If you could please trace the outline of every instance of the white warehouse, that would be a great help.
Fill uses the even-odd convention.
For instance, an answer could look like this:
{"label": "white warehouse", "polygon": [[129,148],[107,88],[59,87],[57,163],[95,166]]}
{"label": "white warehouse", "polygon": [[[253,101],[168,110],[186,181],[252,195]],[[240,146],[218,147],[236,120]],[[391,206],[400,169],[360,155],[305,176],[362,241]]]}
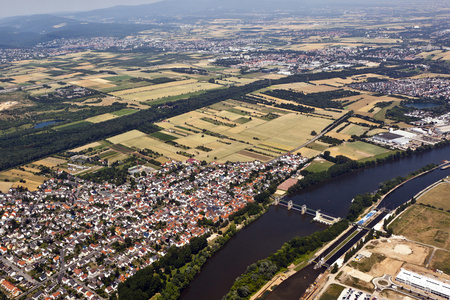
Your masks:
{"label": "white warehouse", "polygon": [[396,279],[398,282],[406,284],[412,287],[417,288],[436,295],[442,297],[446,299],[450,299],[450,285],[434,279],[400,268],[402,269],[396,277]]}

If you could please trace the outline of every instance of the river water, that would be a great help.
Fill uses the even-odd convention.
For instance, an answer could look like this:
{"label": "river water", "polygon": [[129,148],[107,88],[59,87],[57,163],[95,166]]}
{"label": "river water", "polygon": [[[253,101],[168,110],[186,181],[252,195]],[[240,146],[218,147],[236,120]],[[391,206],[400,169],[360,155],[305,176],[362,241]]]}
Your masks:
{"label": "river water", "polygon": [[[236,278],[245,271],[249,265],[271,254],[292,238],[296,236],[306,236],[316,231],[326,229],[323,225],[313,222],[311,217],[302,215],[284,208],[271,206],[267,213],[241,231],[214,255],[207,262],[202,270],[191,283],[189,287],[182,292],[181,300],[220,300],[228,292]],[[370,168],[361,170],[338,177],[301,191],[289,198],[299,205],[305,204],[311,209],[320,209],[324,212],[337,216],[345,217],[352,200],[356,195],[376,190],[379,183],[398,176],[404,176],[430,163],[439,163],[445,159],[450,159],[450,145],[443,148],[433,150]],[[450,168],[444,171],[439,169],[408,183],[384,199],[380,207],[384,206],[391,209],[405,202],[422,189],[434,182],[450,174]]]}

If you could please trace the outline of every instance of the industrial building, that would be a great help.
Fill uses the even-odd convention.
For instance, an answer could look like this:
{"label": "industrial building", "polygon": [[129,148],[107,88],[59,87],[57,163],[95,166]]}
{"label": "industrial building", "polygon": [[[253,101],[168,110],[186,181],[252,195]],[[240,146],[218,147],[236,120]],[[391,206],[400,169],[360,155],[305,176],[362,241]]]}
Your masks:
{"label": "industrial building", "polygon": [[446,299],[450,299],[450,285],[434,279],[406,270],[402,268],[396,278],[397,281],[418,289],[425,291]]}

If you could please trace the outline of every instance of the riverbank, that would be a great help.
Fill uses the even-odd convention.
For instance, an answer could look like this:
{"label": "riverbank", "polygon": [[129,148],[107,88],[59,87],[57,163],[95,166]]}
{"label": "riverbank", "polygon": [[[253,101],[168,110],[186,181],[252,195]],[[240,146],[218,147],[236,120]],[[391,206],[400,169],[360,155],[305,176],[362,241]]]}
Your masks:
{"label": "riverbank", "polygon": [[[424,175],[445,165],[444,163],[440,165],[428,170],[426,170],[418,174],[414,175],[409,174],[406,178],[408,178],[391,189],[381,196],[379,200],[365,211],[369,211],[376,207],[390,194],[395,190],[402,186],[408,182],[416,178]],[[278,283],[277,285],[286,280],[290,277],[295,276],[297,272],[293,273],[291,272],[287,277],[282,280],[270,280],[271,284],[267,285],[267,284],[260,290],[256,293],[257,297],[250,297],[254,300],[257,299],[265,293],[268,289],[276,285],[274,283]],[[318,252],[322,253],[328,250],[329,246],[334,244],[331,242],[321,248]],[[332,241],[336,241],[343,237],[352,228],[349,228],[338,236]],[[341,244],[346,244],[345,242],[352,238],[347,237],[345,241],[337,246],[333,251],[338,252],[340,247],[345,246]],[[314,288],[311,292],[314,294],[318,291]],[[308,295],[311,296],[311,294]]]}
{"label": "riverbank", "polygon": [[[298,213],[274,206],[270,206],[265,214],[244,228],[208,260],[199,274],[183,292],[181,296],[181,300],[214,299],[220,299],[227,293],[237,277],[245,271],[248,266],[278,250],[286,242],[296,236],[306,236],[316,231],[324,230],[326,226],[311,222],[311,218]],[[292,200],[298,205],[304,204],[313,209],[322,209],[325,213],[330,212],[338,216],[343,217],[347,214],[350,202],[356,195],[379,188],[379,183],[396,176],[403,176],[429,163],[436,163],[448,158],[448,146],[446,146],[381,164],[375,166],[357,170],[304,189],[288,197],[288,200]]]}

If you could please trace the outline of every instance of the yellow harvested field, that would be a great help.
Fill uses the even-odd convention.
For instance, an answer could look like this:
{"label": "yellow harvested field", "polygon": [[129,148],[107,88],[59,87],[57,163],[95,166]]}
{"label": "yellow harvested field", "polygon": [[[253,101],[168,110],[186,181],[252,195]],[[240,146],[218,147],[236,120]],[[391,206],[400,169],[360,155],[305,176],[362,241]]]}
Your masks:
{"label": "yellow harvested field", "polygon": [[446,211],[450,209],[449,197],[450,193],[450,181],[444,181],[439,184],[424,194],[420,196],[417,202],[420,203],[428,204],[437,208],[441,208]]}
{"label": "yellow harvested field", "polygon": [[108,88],[117,86],[113,84],[109,81],[101,78],[93,78],[91,79],[87,79],[75,81],[70,82],[70,84],[81,86],[87,88]]}
{"label": "yellow harvested field", "polygon": [[34,165],[42,165],[50,168],[55,167],[59,165],[63,164],[67,162],[67,160],[51,157],[47,157],[47,158],[37,161],[33,162]]}
{"label": "yellow harvested field", "polygon": [[[12,170],[5,171],[0,173],[0,180],[3,181],[7,178],[8,179],[12,182],[14,187],[21,186],[28,188],[30,190],[36,190],[38,186],[42,184],[45,180],[46,178],[43,176],[35,175],[30,172],[20,170],[16,169],[10,169]],[[19,180],[23,180],[26,182],[19,182]]]}
{"label": "yellow harvested field", "polygon": [[224,81],[233,82],[241,84],[248,84],[256,81],[260,79],[250,78],[243,78],[233,77],[223,78]]}
{"label": "yellow harvested field", "polygon": [[385,153],[389,152],[389,150],[373,145],[359,141],[355,142],[349,143],[344,143],[338,146],[333,147],[328,149],[330,151],[330,155],[335,156],[339,155],[343,155],[352,159],[357,160],[375,156],[376,155]]}
{"label": "yellow harvested field", "polygon": [[232,121],[234,121],[244,116],[235,113],[224,110],[219,112],[215,115],[222,117],[222,118],[226,118]]}
{"label": "yellow harvested field", "polygon": [[[160,99],[168,97],[183,95],[200,91],[204,91],[222,87],[222,86],[217,84],[198,82],[194,82],[196,83],[185,84],[166,87],[162,88],[161,85],[149,86],[152,87],[159,86],[160,88],[143,91],[138,92],[137,90],[146,88],[139,88],[117,92],[112,94],[127,100],[144,101],[148,101]],[[124,94],[119,96],[116,94],[122,94],[120,93]],[[184,82],[189,80],[185,80]],[[173,82],[167,83],[169,84]]]}
{"label": "yellow harvested field", "polygon": [[[246,144],[233,142],[229,145],[223,144],[223,147],[220,148],[209,152],[203,152],[199,150],[198,151],[200,154],[195,158],[201,160],[205,160],[209,162],[217,160],[224,161],[230,160],[228,157],[250,146]],[[208,143],[204,146],[208,147]],[[247,161],[251,160],[255,160],[253,159],[248,159]]]}
{"label": "yellow harvested field", "polygon": [[351,135],[345,134],[341,132],[338,133],[333,131],[331,132],[329,132],[325,135],[328,136],[342,140],[346,141],[350,139],[351,139]]}
{"label": "yellow harvested field", "polygon": [[204,135],[200,133],[196,134],[190,135],[190,136],[177,139],[176,142],[183,145],[193,148],[197,147],[198,146],[205,145],[216,142],[219,138],[208,135]]}
{"label": "yellow harvested field", "polygon": [[113,163],[117,161],[122,161],[128,158],[130,156],[127,154],[118,154],[120,155],[113,156],[109,158],[108,159],[109,163]]}
{"label": "yellow harvested field", "polygon": [[[255,159],[266,160],[279,155],[283,152],[291,151],[312,138],[311,131],[319,132],[332,123],[332,119],[299,114],[285,110],[279,117],[271,120],[262,119],[256,116],[264,116],[275,109],[261,106],[238,102],[229,100],[201,109],[183,114],[166,120],[157,124],[165,129],[168,133],[173,135],[174,131],[185,135],[178,138],[175,142],[192,148],[184,151],[194,155],[196,159],[210,161],[216,160],[220,161],[233,160],[245,161]],[[176,160],[185,160],[179,156],[175,152],[183,150],[149,137],[138,136],[134,139],[130,139],[121,142],[128,147],[147,148],[163,154]],[[206,117],[225,123],[232,123],[236,120],[243,118],[249,119],[251,113],[252,120],[231,127],[219,124],[217,125],[201,119]],[[308,149],[302,149],[309,156],[314,156],[320,152]],[[219,133],[225,137],[222,138],[203,132],[204,129],[214,133]],[[212,149],[207,153],[195,148],[199,146],[203,146]],[[257,152],[246,151],[250,148]]]}
{"label": "yellow harvested field", "polygon": [[9,188],[11,188],[13,184],[12,182],[4,182],[0,181],[0,190],[3,194],[4,193],[8,192]]}
{"label": "yellow harvested field", "polygon": [[436,60],[440,59],[445,60],[450,60],[450,53],[449,51],[435,50],[436,51],[427,52],[423,52],[420,54],[419,55],[424,58],[430,57],[432,60]]}
{"label": "yellow harvested field", "polygon": [[180,151],[180,149],[173,146],[152,138],[146,136],[144,137],[139,137],[125,141],[122,144],[128,147],[134,148],[133,147],[141,149],[147,148],[162,154],[162,155],[167,156],[175,160],[180,161],[188,159],[184,156],[176,154],[177,151]]}
{"label": "yellow harvested field", "polygon": [[319,92],[332,91],[338,89],[335,87],[333,87],[325,85],[315,85],[304,82],[295,82],[297,83],[292,83],[277,85],[271,86],[271,89],[292,89],[299,92],[310,93],[315,93]]}
{"label": "yellow harvested field", "polygon": [[275,80],[280,79],[286,77],[287,77],[287,75],[277,74],[266,74],[262,76],[259,78],[264,79],[271,79]]}
{"label": "yellow harvested field", "polygon": [[129,140],[137,138],[146,136],[146,134],[140,131],[136,130],[132,130],[116,136],[115,136],[106,140],[114,144],[117,144],[125,142]]}
{"label": "yellow harvested field", "polygon": [[381,128],[377,128],[377,129],[370,130],[367,134],[368,136],[372,136],[383,132],[388,132],[388,130],[386,129]]}
{"label": "yellow harvested field", "polygon": [[27,82],[31,80],[36,81],[49,77],[51,77],[51,75],[49,74],[37,72],[38,73],[32,73],[24,75],[20,75],[12,77],[13,78],[15,83],[18,84]]}
{"label": "yellow harvested field", "polygon": [[89,144],[70,150],[73,152],[79,152],[85,150],[89,148],[92,148],[97,147],[102,145],[98,142],[94,142]]}
{"label": "yellow harvested field", "polygon": [[325,119],[305,116],[306,115],[298,115],[294,113],[290,113],[275,119],[267,122],[258,126],[242,131],[240,135],[251,138],[251,139],[256,138],[262,141],[266,144],[268,142],[281,146],[278,148],[290,150],[312,138],[311,133],[312,129],[319,133],[328,125],[332,123],[332,120]]}
{"label": "yellow harvested field", "polygon": [[379,124],[365,120],[360,118],[352,117],[348,119],[349,122],[356,123],[360,123],[367,124],[371,126],[378,126]]}
{"label": "yellow harvested field", "polygon": [[295,154],[298,154],[304,157],[311,158],[316,156],[320,154],[322,152],[317,150],[316,150],[304,147],[295,152]]}
{"label": "yellow harvested field", "polygon": [[137,88],[120,91],[113,93],[114,96],[116,96],[120,97],[132,94],[147,92],[159,89],[174,87],[182,85],[186,85],[194,83],[196,83],[199,81],[192,79],[187,79],[189,80],[184,80],[176,81],[160,84],[148,86]]}
{"label": "yellow harvested field", "polygon": [[354,110],[356,112],[363,112],[367,113],[371,108],[373,108],[376,103],[381,102],[389,102],[391,101],[399,103],[399,99],[394,98],[387,96],[382,96],[378,97],[371,95],[362,93],[361,95],[352,96],[344,99],[347,99],[351,101],[353,101],[360,100],[348,106],[349,111],[350,110]]}
{"label": "yellow harvested field", "polygon": [[112,113],[107,113],[100,115],[86,119],[84,120],[93,123],[98,123],[113,119],[119,117],[119,116],[111,114]]}

